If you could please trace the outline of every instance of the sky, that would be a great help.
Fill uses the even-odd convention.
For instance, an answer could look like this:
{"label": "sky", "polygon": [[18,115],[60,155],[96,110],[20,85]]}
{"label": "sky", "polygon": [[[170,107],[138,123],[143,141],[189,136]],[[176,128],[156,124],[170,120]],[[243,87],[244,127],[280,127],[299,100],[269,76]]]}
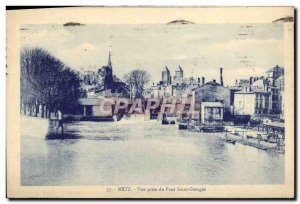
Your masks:
{"label": "sky", "polygon": [[157,83],[161,78],[161,72],[165,66],[169,67],[172,77],[179,64],[183,69],[185,77],[205,77],[207,82],[213,79],[219,80],[219,68],[223,67],[224,85],[233,85],[236,79],[248,78],[252,76],[259,76],[276,65],[284,66],[283,24],[206,24],[168,25],[164,24],[138,25],[117,24],[109,25],[90,24],[78,26],[64,26],[60,24],[45,24],[41,25],[23,25],[21,29],[21,47],[39,47],[43,48],[72,68],[79,71],[87,70],[94,71],[107,64],[109,50],[111,52],[113,71],[121,80],[123,75],[133,69],[143,69],[149,72],[151,76],[151,82]]}

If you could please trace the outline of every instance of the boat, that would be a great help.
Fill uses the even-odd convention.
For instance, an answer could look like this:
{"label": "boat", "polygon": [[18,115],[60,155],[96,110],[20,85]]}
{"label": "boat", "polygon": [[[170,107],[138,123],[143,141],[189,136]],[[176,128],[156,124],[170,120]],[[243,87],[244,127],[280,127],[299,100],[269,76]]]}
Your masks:
{"label": "boat", "polygon": [[224,126],[220,125],[213,125],[201,124],[199,128],[201,130],[199,131],[206,132],[223,132],[224,130]]}
{"label": "boat", "polygon": [[235,140],[226,139],[225,142],[233,144],[237,143],[236,142]]}
{"label": "boat", "polygon": [[169,123],[167,119],[163,119],[162,121],[162,125],[169,125]]}
{"label": "boat", "polygon": [[186,123],[179,123],[178,125],[178,129],[181,130],[187,130],[188,126],[188,124]]}
{"label": "boat", "polygon": [[175,124],[175,122],[176,121],[172,120],[168,123],[171,124]]}
{"label": "boat", "polygon": [[187,117],[182,117],[182,114],[178,119],[177,117],[178,129],[181,130],[188,130],[189,122],[189,118]]}

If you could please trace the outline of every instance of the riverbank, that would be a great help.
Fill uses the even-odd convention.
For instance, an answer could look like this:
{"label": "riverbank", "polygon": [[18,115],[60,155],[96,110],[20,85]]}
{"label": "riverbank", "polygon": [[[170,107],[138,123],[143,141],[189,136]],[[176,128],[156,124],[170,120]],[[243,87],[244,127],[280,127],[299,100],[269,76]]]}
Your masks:
{"label": "riverbank", "polygon": [[182,128],[183,125],[179,122],[177,126],[179,130],[185,130],[189,132],[207,132],[208,134],[215,135],[221,138],[224,142],[233,144],[238,143],[249,146],[259,149],[264,150],[280,153],[285,153],[285,144],[284,135],[280,135],[279,133],[271,135],[265,132],[261,131],[251,128],[245,128],[241,126],[232,126],[226,125],[228,126],[221,125],[215,126],[211,125],[210,128],[203,128],[199,123],[191,122],[185,122],[185,128]]}
{"label": "riverbank", "polygon": [[278,143],[274,143],[268,142],[255,138],[246,138],[242,136],[238,135],[236,135],[226,132],[222,133],[214,133],[214,135],[216,135],[224,140],[224,142],[229,141],[233,141],[234,143],[238,143],[249,146],[259,149],[273,152],[282,153],[282,155],[285,151],[284,150],[284,145],[283,143],[283,147],[278,146]]}
{"label": "riverbank", "polygon": [[63,125],[61,121],[57,119],[51,119],[35,117],[21,115],[20,119],[21,135],[28,135],[33,136],[39,138],[45,139],[48,137],[52,137],[61,138],[63,135]]}

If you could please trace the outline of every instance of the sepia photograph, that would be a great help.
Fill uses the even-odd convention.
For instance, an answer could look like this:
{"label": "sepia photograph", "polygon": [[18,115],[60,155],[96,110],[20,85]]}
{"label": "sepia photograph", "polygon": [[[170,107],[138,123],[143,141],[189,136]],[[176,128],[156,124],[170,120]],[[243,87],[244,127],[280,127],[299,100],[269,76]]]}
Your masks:
{"label": "sepia photograph", "polygon": [[[35,197],[40,198],[208,198],[294,198],[294,89],[294,7],[221,7],[203,8],[199,7],[155,8],[124,7],[84,8],[66,8],[7,11],[7,42],[8,62],[7,75],[8,130],[7,134],[8,162],[7,176],[8,182],[8,197],[17,198]],[[71,12],[79,13],[76,18]],[[155,18],[162,13],[162,19]],[[242,12],[246,15],[238,17]]]}

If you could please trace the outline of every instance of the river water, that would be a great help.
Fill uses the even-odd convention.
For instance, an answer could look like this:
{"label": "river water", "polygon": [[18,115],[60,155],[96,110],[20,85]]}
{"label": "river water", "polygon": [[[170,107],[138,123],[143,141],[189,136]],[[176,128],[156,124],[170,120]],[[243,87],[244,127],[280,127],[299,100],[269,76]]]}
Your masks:
{"label": "river water", "polygon": [[66,125],[66,130],[73,138],[62,140],[46,140],[22,134],[21,145],[21,179],[22,185],[61,185],[65,186],[72,185],[175,185],[233,184],[279,184],[284,183],[284,154],[269,152],[240,144],[235,145],[227,143],[212,133],[189,132],[177,129],[177,125],[164,126],[156,122],[108,122],[104,123],[90,122],[76,122]]}

